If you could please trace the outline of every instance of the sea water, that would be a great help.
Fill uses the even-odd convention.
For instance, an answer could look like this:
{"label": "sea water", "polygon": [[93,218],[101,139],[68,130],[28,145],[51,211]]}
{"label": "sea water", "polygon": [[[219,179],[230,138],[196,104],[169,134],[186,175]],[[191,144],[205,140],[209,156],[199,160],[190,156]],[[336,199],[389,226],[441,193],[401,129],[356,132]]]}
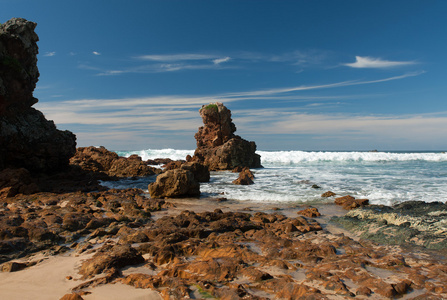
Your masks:
{"label": "sea water", "polygon": [[[202,197],[220,198],[224,197],[231,200],[245,201],[314,203],[333,202],[333,199],[322,198],[321,194],[329,190],[340,196],[351,195],[357,198],[368,198],[372,204],[381,204],[390,205],[404,201],[419,200],[429,202],[438,201],[445,202],[447,193],[447,153],[436,152],[342,152],[320,151],[256,151],[261,157],[262,168],[252,170],[255,176],[255,184],[247,186],[235,185],[231,182],[237,178],[238,174],[227,171],[211,172],[211,179],[209,183],[201,183],[201,189]],[[159,158],[170,158],[174,160],[184,159],[188,155],[193,155],[193,150],[160,149],[160,150],[124,151],[115,151],[121,156],[127,157],[133,154],[141,156],[143,160]],[[105,184],[116,187],[137,187],[147,190],[148,183],[153,182],[155,177],[136,180],[125,180],[118,182]]]}

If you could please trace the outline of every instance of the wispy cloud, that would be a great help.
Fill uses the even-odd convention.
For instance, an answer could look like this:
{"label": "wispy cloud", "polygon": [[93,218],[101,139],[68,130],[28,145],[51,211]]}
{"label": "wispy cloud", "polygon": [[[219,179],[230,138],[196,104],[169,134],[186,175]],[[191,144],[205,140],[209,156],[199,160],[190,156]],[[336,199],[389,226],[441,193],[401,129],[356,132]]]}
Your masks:
{"label": "wispy cloud", "polygon": [[[282,101],[303,101],[304,105],[296,106],[293,110],[288,107],[278,108],[238,110],[233,116],[238,128],[243,128],[244,133],[256,134],[260,132],[264,134],[310,134],[316,137],[330,134],[334,137],[348,136],[352,138],[362,138],[381,135],[391,140],[399,138],[414,139],[419,135],[423,138],[427,131],[439,133],[439,128],[446,128],[442,134],[447,134],[447,112],[435,115],[377,116],[362,116],[346,114],[313,114],[316,105],[339,105],[340,97],[334,96],[317,96],[309,97],[298,95],[302,91],[374,84],[417,76],[423,73],[408,73],[403,75],[366,81],[354,80],[323,84],[238,92],[212,95],[190,96],[172,95],[152,97],[113,99],[85,99],[61,101],[57,104],[40,102],[36,105],[47,117],[65,129],[78,128],[75,132],[83,141],[84,145],[90,141],[107,142],[107,136],[114,132],[123,137],[126,131],[131,138],[127,137],[125,141],[135,139],[161,139],[169,145],[166,135],[187,136],[189,141],[201,123],[197,110],[204,104],[216,101],[221,101],[227,104],[234,102],[251,100]],[[328,104],[315,103],[315,99],[328,102]],[[95,138],[103,136],[103,140]],[[159,135],[163,132],[165,137]]]}
{"label": "wispy cloud", "polygon": [[222,63],[230,61],[232,59],[229,57],[226,57],[222,58],[214,59],[213,62],[215,65],[218,65]]}
{"label": "wispy cloud", "polygon": [[349,63],[343,64],[343,65],[354,68],[389,68],[403,66],[412,65],[417,63],[413,61],[393,61],[385,60],[378,58],[368,57],[356,56],[356,61],[353,63]]}
{"label": "wispy cloud", "polygon": [[46,52],[44,55],[44,56],[49,57],[55,56],[56,54],[56,52],[52,51],[54,52]]}
{"label": "wispy cloud", "polygon": [[[303,67],[307,67],[311,65],[319,65],[327,56],[327,52],[314,50],[312,51],[296,51],[280,54],[265,54],[249,52],[235,52],[224,55],[220,53],[185,53],[163,54],[152,54],[133,56],[129,62],[129,66],[111,69],[104,69],[96,75],[104,76],[117,75],[131,73],[152,73],[173,72],[187,70],[217,70],[241,68],[248,68],[254,64],[262,63],[275,64],[282,64],[286,66],[299,66],[299,72],[303,72]],[[230,65],[226,64],[230,61],[235,62]],[[141,61],[147,62],[142,66]],[[98,55],[101,53],[94,52]]]}
{"label": "wispy cloud", "polygon": [[98,56],[102,54],[101,53],[96,51],[94,51],[91,53]]}
{"label": "wispy cloud", "polygon": [[135,58],[142,60],[157,61],[165,62],[178,61],[199,60],[212,60],[217,58],[219,57],[215,55],[205,54],[200,54],[187,53],[183,54],[170,54],[146,55],[136,56]]}
{"label": "wispy cloud", "polygon": [[351,86],[358,85],[371,84],[389,81],[404,79],[404,78],[417,76],[426,72],[421,71],[419,72],[412,72],[401,75],[374,80],[364,81],[355,80],[339,82],[327,84],[317,85],[301,86],[282,88],[269,89],[236,93],[229,93],[221,96],[225,98],[240,97],[261,96],[272,95],[308,90],[323,89],[341,87]]}

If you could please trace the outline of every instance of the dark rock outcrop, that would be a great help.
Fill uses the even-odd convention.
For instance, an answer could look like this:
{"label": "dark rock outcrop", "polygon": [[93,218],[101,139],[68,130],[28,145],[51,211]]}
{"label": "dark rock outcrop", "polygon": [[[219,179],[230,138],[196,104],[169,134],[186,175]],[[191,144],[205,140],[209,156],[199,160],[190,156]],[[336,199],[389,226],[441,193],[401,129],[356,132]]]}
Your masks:
{"label": "dark rock outcrop", "polygon": [[37,57],[38,49],[37,45],[38,37],[34,30],[37,24],[20,18],[16,18],[8,21],[0,26],[0,170],[7,168],[25,168],[33,172],[49,172],[63,169],[68,166],[69,158],[75,154],[76,140],[75,135],[68,131],[57,130],[54,122],[46,120],[42,113],[32,107],[38,100],[32,96],[39,76],[37,65]]}
{"label": "dark rock outcrop", "polygon": [[195,179],[193,173],[187,170],[181,169],[173,169],[165,172],[157,177],[156,182],[151,183],[148,188],[151,198],[176,197],[186,197],[190,196],[194,197],[200,195],[200,186],[199,182]]}
{"label": "dark rock outcrop", "polygon": [[257,168],[262,167],[260,161],[260,156],[254,152],[256,151],[256,142],[249,142],[234,134],[236,127],[232,121],[231,116],[231,111],[225,107],[222,103],[216,102],[202,107],[199,111],[204,124],[195,135],[197,142],[197,148],[194,155],[193,160],[201,162],[208,166],[210,170],[231,170],[238,166],[242,167]]}

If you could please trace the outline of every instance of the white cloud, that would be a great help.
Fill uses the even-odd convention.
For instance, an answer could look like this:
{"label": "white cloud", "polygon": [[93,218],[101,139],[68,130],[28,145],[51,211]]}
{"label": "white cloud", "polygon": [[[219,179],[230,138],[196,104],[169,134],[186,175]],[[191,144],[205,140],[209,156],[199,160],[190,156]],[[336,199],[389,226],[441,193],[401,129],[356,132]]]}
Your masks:
{"label": "white cloud", "polygon": [[393,61],[383,60],[379,58],[366,57],[356,56],[356,62],[352,63],[347,63],[343,65],[354,68],[388,68],[401,66],[412,65],[416,63],[413,61]]}
{"label": "white cloud", "polygon": [[96,51],[94,51],[91,53],[98,56],[102,54],[101,53]]}
{"label": "white cloud", "polygon": [[159,61],[164,62],[177,61],[198,60],[210,60],[215,59],[218,57],[216,55],[200,54],[164,54],[160,55],[144,55],[135,57],[138,59],[153,61]]}
{"label": "white cloud", "polygon": [[214,59],[213,62],[214,64],[218,65],[222,63],[230,61],[232,59],[229,57],[226,57],[222,58]]}
{"label": "white cloud", "polygon": [[44,56],[49,57],[55,56],[56,54],[56,52],[52,51],[54,52],[46,52],[44,55]]}

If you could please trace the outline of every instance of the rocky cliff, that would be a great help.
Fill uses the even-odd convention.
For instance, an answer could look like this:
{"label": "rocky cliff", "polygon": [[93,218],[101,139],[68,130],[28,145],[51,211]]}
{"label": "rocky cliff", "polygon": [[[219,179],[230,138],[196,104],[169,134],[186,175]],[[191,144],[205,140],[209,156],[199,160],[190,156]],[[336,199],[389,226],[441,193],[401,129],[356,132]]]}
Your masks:
{"label": "rocky cliff", "polygon": [[222,103],[216,102],[202,107],[199,111],[204,124],[195,135],[197,142],[197,148],[194,155],[193,160],[201,162],[208,166],[210,170],[231,170],[237,167],[242,167],[257,168],[261,167],[259,155],[255,153],[256,149],[256,144],[243,139],[239,136],[235,135],[236,127],[231,118],[231,111],[225,107]]}
{"label": "rocky cliff", "polygon": [[76,152],[76,136],[70,132],[58,130],[53,122],[47,120],[42,113],[32,107],[38,100],[32,96],[39,76],[37,65],[38,46],[37,45],[38,37],[34,30],[37,24],[21,18],[13,18],[0,26],[0,170],[7,168],[18,168],[23,167],[31,171],[48,172],[65,168],[69,164],[69,159]]}

